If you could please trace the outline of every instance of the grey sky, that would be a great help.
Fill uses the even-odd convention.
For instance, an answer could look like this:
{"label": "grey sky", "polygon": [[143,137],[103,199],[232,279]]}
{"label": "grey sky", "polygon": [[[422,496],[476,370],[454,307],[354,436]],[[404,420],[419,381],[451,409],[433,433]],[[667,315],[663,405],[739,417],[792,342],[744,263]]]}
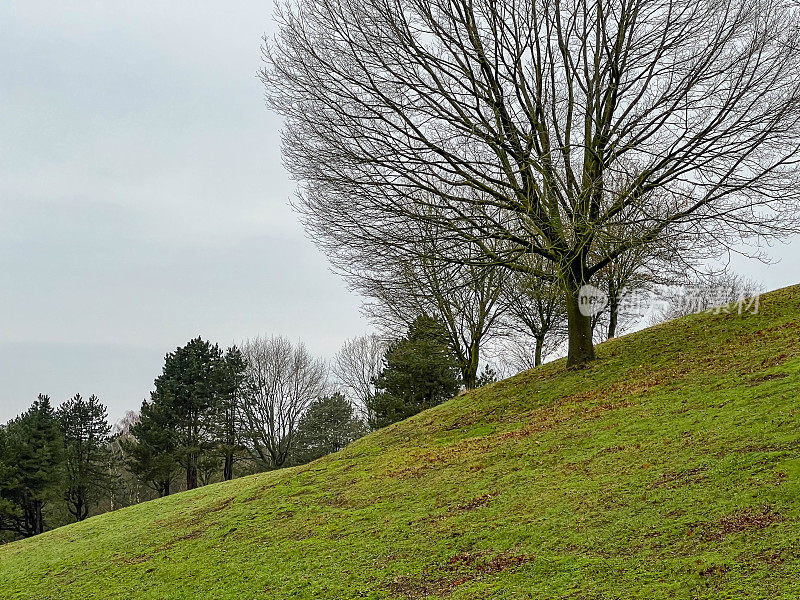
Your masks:
{"label": "grey sky", "polygon": [[198,334],[224,344],[259,334],[281,333],[304,340],[317,354],[331,356],[343,339],[369,329],[358,313],[359,302],[329,270],[326,260],[305,237],[288,203],[293,187],[280,163],[278,131],[281,123],[264,108],[262,87],[258,79],[260,36],[272,26],[269,2],[38,2],[27,0],[0,4],[0,296],[0,422],[27,407],[39,392],[49,393],[57,403],[76,392],[97,394],[109,405],[113,418],[140,404],[159,371],[164,353]]}
{"label": "grey sky", "polygon": [[[260,64],[260,36],[272,27],[270,2],[45,2],[14,0],[0,4],[0,384],[0,422],[13,417],[43,391],[59,403],[76,392],[97,394],[110,406],[112,418],[139,406],[160,369],[163,354],[199,334],[225,345],[256,334],[282,333],[305,341],[318,355],[331,356],[345,338],[369,330],[358,312],[359,302],[329,270],[324,257],[308,242],[287,203],[293,188],[279,160],[279,121],[264,108],[261,85],[254,76]],[[800,281],[797,242],[769,251],[781,264],[769,267],[737,260],[734,267],[774,288]]]}

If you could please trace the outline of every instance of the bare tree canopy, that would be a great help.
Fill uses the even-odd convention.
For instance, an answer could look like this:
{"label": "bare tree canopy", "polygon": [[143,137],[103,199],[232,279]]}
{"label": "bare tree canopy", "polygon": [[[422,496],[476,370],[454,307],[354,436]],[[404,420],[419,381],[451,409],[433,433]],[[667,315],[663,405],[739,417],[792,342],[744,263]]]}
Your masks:
{"label": "bare tree canopy", "polygon": [[662,294],[665,304],[662,311],[653,315],[651,320],[654,324],[701,312],[705,312],[729,310],[728,305],[736,303],[740,305],[737,309],[746,307],[750,310],[757,310],[759,297],[763,290],[763,285],[757,281],[729,272],[707,274],[686,285],[666,288]]}
{"label": "bare tree canopy", "polygon": [[616,258],[658,239],[710,234],[722,247],[748,238],[783,234],[795,229],[800,182],[796,169],[800,112],[800,54],[797,50],[798,14],[790,0],[362,0],[295,0],[279,9],[280,34],[264,48],[266,65],[262,72],[269,105],[285,116],[284,149],[286,163],[301,185],[299,204],[310,230],[332,255],[345,246],[382,240],[414,252],[416,223],[425,221],[438,229],[442,246],[469,246],[474,260],[532,272],[532,255],[551,263],[564,293],[569,323],[569,365],[578,366],[594,357],[590,318],[579,311],[579,289]]}
{"label": "bare tree canopy", "polygon": [[426,314],[436,317],[446,329],[450,345],[458,361],[464,385],[468,390],[476,387],[482,347],[499,333],[498,322],[505,309],[501,294],[508,274],[497,267],[481,267],[466,265],[448,264],[431,254],[428,258],[417,260],[398,260],[393,271],[380,273],[353,282],[353,287],[361,294],[375,300],[365,305],[364,312],[387,331],[397,331],[409,327],[418,316]]}
{"label": "bare tree canopy", "polygon": [[[524,370],[541,365],[545,358],[562,348],[567,339],[567,320],[562,294],[557,282],[539,278],[528,274],[515,274],[504,289],[505,301],[508,307],[504,322],[505,327],[508,331],[506,349],[513,366],[519,370]],[[529,338],[534,338],[532,347],[527,342]]]}
{"label": "bare tree canopy", "polygon": [[239,402],[246,442],[256,457],[269,466],[281,467],[288,457],[299,420],[306,408],[325,393],[327,373],[325,365],[321,360],[313,358],[302,343],[294,344],[286,338],[278,336],[269,338],[256,338],[243,343],[240,350],[246,361],[246,390]]}
{"label": "bare tree canopy", "polygon": [[384,357],[388,348],[388,344],[375,334],[360,336],[346,341],[334,359],[333,369],[335,376],[348,395],[354,398],[357,408],[361,412],[365,422],[369,422],[368,407],[377,392],[375,385],[375,381],[381,370]]}

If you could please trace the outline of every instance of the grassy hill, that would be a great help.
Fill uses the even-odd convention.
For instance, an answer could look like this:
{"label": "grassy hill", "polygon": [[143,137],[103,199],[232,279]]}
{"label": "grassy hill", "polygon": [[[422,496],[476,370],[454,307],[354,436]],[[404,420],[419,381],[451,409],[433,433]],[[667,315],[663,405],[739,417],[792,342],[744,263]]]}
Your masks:
{"label": "grassy hill", "polygon": [[161,599],[484,598],[800,598],[800,286],[763,296],[759,315],[698,315],[602,344],[597,362],[583,371],[567,372],[560,361],[468,394],[362,439],[344,451],[305,466],[211,486],[101,516],[0,548],[0,598],[59,599]]}

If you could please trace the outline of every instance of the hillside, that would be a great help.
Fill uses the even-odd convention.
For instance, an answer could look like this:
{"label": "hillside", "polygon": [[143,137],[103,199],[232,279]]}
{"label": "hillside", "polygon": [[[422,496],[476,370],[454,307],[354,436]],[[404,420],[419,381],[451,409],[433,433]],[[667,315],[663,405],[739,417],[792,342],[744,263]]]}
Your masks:
{"label": "hillside", "polygon": [[340,453],[305,466],[219,484],[114,512],[0,548],[0,598],[57,599],[121,599],[456,598],[800,598],[800,286],[764,296],[759,315],[697,315],[602,344],[597,362],[583,371],[565,372],[562,362],[551,364],[463,396],[358,441]]}

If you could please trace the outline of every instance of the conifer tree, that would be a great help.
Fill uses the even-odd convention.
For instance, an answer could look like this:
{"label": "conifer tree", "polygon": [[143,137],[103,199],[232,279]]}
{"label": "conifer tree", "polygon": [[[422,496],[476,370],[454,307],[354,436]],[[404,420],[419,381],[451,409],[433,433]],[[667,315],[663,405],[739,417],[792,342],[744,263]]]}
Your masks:
{"label": "conifer tree", "polygon": [[163,406],[151,398],[151,402],[143,401],[138,421],[130,427],[130,434],[133,439],[127,438],[119,440],[124,454],[127,467],[142,483],[151,488],[161,497],[169,495],[172,484],[180,469],[177,457],[177,437],[174,431],[171,415],[166,412]]}
{"label": "conifer tree", "polygon": [[107,464],[110,427],[107,420],[107,409],[94,394],[85,400],[79,393],[65,403],[56,411],[64,443],[64,462],[66,481],[64,496],[70,513],[78,522],[88,517],[91,503],[97,500],[101,491],[108,487],[109,479]]}
{"label": "conifer tree", "polygon": [[47,503],[57,497],[62,485],[63,444],[56,416],[48,396],[41,394],[27,411],[7,424],[0,439],[0,527],[27,538],[45,531],[44,509]]}
{"label": "conifer tree", "polygon": [[356,416],[353,405],[339,392],[315,400],[300,419],[295,437],[295,445],[292,451],[292,464],[303,464],[342,449],[365,433],[365,424]]}
{"label": "conifer tree", "polygon": [[411,325],[405,338],[389,346],[385,359],[385,366],[375,381],[378,391],[369,407],[373,422],[369,424],[376,429],[402,420],[452,397],[460,390],[461,382],[458,362],[448,342],[446,329],[436,319],[427,315],[421,315]]}

